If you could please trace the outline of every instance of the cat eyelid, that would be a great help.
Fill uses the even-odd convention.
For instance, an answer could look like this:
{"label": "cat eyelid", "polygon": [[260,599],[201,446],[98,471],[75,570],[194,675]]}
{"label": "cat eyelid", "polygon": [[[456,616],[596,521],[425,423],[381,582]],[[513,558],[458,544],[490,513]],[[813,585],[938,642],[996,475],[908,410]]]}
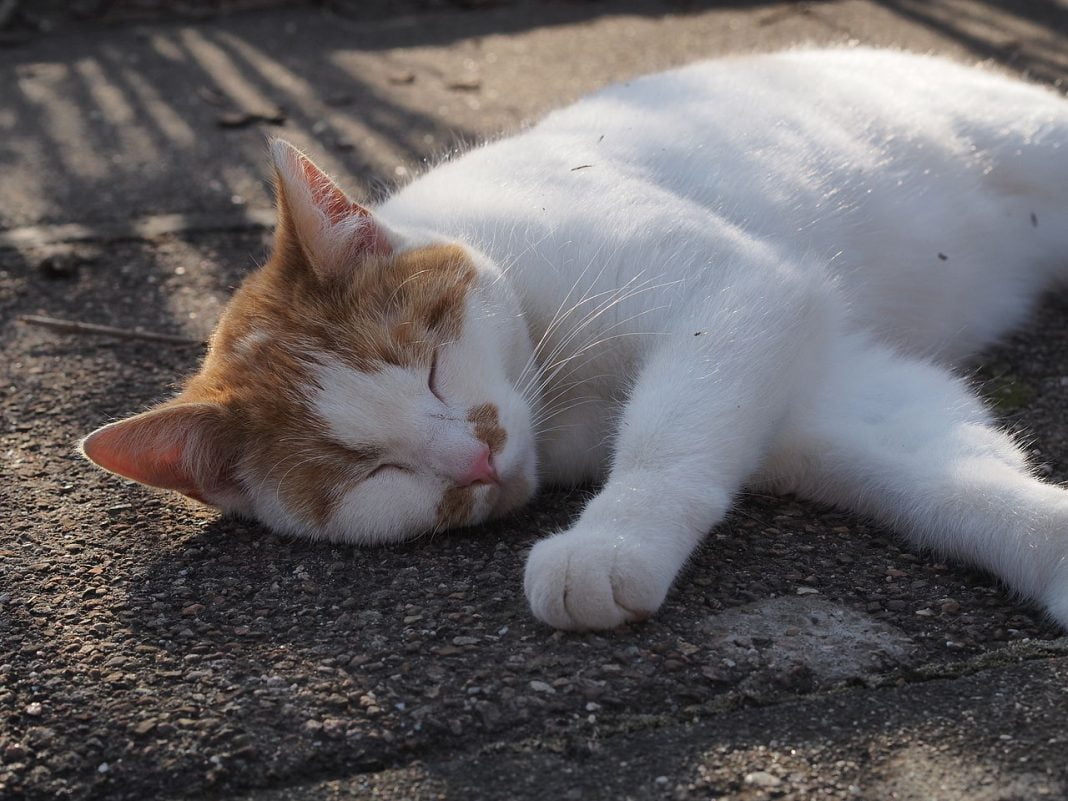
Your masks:
{"label": "cat eyelid", "polygon": [[410,469],[398,464],[385,463],[377,466],[371,472],[367,474],[366,478],[372,478],[389,470],[394,470],[408,473],[412,472]]}
{"label": "cat eyelid", "polygon": [[428,378],[428,387],[433,395],[444,404],[446,402],[438,390],[436,381],[438,370],[438,350],[436,347],[432,353],[432,358]]}

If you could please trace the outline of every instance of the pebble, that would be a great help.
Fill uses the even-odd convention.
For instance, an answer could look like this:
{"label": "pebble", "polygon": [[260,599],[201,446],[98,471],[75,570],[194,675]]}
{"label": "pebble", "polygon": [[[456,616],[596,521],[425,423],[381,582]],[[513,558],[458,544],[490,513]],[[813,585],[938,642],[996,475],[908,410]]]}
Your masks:
{"label": "pebble", "polygon": [[145,735],[157,726],[157,720],[150,718],[140,722],[134,726],[133,730],[136,735]]}
{"label": "pebble", "polygon": [[32,702],[26,706],[24,711],[28,715],[34,717],[38,717],[42,715],[43,711],[43,707],[41,703],[37,702]]}
{"label": "pebble", "polygon": [[781,784],[782,780],[778,777],[766,771],[756,771],[746,774],[743,781],[747,784],[765,787],[775,787]]}
{"label": "pebble", "polygon": [[546,693],[554,693],[557,691],[553,687],[544,681],[536,680],[532,680],[529,684],[530,687],[537,692]]}
{"label": "pebble", "polygon": [[319,725],[323,734],[333,739],[341,738],[344,735],[346,723],[343,719],[337,718],[328,718]]}

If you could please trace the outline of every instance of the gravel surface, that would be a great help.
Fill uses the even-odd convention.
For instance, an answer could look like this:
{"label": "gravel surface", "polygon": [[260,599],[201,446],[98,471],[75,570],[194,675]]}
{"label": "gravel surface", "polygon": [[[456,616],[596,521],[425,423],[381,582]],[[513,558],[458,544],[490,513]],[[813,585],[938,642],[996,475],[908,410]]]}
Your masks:
{"label": "gravel surface", "polygon": [[[1068,794],[1064,755],[1068,642],[1034,607],[1013,601],[989,576],[911,550],[887,532],[854,516],[788,499],[749,495],[711,536],[655,620],[603,634],[557,634],[530,619],[520,588],[524,555],[534,541],[577,515],[590,489],[552,493],[495,525],[375,550],[294,542],[101,474],[78,460],[73,443],[95,425],[150,405],[195,367],[200,348],[54,332],[16,322],[17,314],[40,314],[200,338],[209,331],[233,285],[265,251],[268,235],[254,224],[221,231],[194,226],[173,234],[60,241],[47,226],[0,255],[0,799],[375,798],[393,799],[846,798],[1027,799]],[[1050,42],[1064,43],[1064,15],[1050,3],[951,3],[961,21],[954,33],[919,19],[943,13],[924,3],[769,4],[660,17],[668,4],[551,5],[553,27],[508,18],[500,8],[427,17],[424,27],[360,29],[313,8],[234,17],[207,29],[180,22],[46,37],[1,54],[0,97],[0,163],[6,173],[0,227],[113,222],[164,212],[225,213],[267,205],[262,136],[278,130],[322,147],[338,174],[362,174],[364,187],[401,177],[455,132],[473,135],[509,127],[606,79],[716,52],[814,39],[892,41],[955,52],[995,13],[1002,31],[1019,31],[1012,60],[1064,75]],[[1053,481],[1068,481],[1068,297],[1049,299],[1030,326],[984,358],[972,376]],[[270,38],[288,25],[305,32],[262,97],[287,109],[283,125],[218,126],[218,109],[242,108],[220,77],[223,105],[206,101],[162,42],[255,42],[266,52],[284,52]],[[120,52],[167,92],[195,139],[161,160],[161,107],[130,105],[130,123],[116,128],[107,93],[64,94],[110,52]],[[366,66],[368,82],[336,106],[345,83],[335,74],[302,106],[294,82],[347,58]],[[78,141],[41,122],[58,109],[45,89],[65,98],[92,135]],[[377,120],[351,148],[337,137],[368,114]],[[371,53],[357,49],[376,36],[390,44]],[[330,127],[315,131],[317,108],[324,109]]]}

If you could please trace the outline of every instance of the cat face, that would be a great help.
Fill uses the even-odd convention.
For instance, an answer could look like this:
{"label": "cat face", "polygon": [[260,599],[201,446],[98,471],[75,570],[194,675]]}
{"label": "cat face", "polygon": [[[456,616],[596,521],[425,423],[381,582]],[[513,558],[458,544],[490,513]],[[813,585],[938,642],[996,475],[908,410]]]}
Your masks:
{"label": "cat face", "polygon": [[309,159],[281,141],[272,147],[278,176],[279,221],[271,260],[246,280],[224,312],[202,367],[176,398],[153,410],[97,430],[82,442],[84,454],[107,470],[258,519],[283,532],[354,542],[396,541],[428,531],[480,522],[524,503],[535,490],[535,453],[528,405],[514,387],[532,350],[515,301],[494,267],[460,245],[393,232],[342,193]]}

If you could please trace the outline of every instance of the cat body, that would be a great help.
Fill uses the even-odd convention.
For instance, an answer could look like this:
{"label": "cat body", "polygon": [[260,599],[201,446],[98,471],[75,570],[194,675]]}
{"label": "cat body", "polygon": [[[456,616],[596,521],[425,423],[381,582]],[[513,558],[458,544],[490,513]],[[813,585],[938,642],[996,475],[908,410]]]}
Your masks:
{"label": "cat body", "polygon": [[[535,615],[558,628],[603,628],[649,615],[659,607],[681,566],[744,485],[789,492],[869,514],[923,545],[984,566],[1068,625],[1068,491],[1034,479],[1021,452],[967,387],[947,370],[1020,322],[1042,290],[1068,274],[1068,163],[1068,103],[1049,91],[940,59],[860,48],[790,52],[709,62],[614,86],[553,114],[525,133],[482,146],[428,172],[372,211],[351,203],[306,157],[276,142],[280,219],[273,260],[242,287],[221,323],[204,366],[176,400],[98,431],[85,440],[86,455],[113,471],[256,517],[286,532],[359,542],[406,538],[429,528],[479,522],[518,506],[541,484],[605,483],[570,529],[538,542],[528,560],[524,586]],[[264,413],[265,392],[278,400]]]}
{"label": "cat body", "polygon": [[[488,145],[434,170],[396,195],[379,210],[383,219],[452,236],[492,256],[518,294],[532,337],[565,358],[586,346],[582,358],[564,369],[583,396],[594,390],[612,407],[625,396],[630,372],[660,335],[724,327],[718,315],[732,303],[751,305],[760,315],[795,315],[798,293],[831,302],[822,314],[842,314],[846,329],[867,332],[905,352],[953,365],[1022,320],[1039,289],[1067,268],[1063,255],[1068,229],[1054,216],[1067,205],[1068,164],[1061,165],[1066,103],[1045,90],[941,60],[887,51],[854,49],[796,52],[709,62],[612,87],[546,119],[532,131]],[[542,443],[544,475],[554,481],[588,480],[607,467],[613,431],[607,408],[583,406]],[[756,343],[748,354],[744,339],[733,346],[742,360],[771,358]],[[720,359],[711,337],[690,344],[689,351]],[[1040,228],[1031,223],[1040,203],[1050,219]],[[563,346],[581,320],[593,313],[597,317]]]}

